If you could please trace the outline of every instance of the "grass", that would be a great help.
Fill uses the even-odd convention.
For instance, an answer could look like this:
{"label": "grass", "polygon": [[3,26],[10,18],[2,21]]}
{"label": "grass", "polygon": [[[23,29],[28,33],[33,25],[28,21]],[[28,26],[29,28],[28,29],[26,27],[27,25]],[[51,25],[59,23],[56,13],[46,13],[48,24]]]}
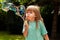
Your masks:
{"label": "grass", "polygon": [[0,40],[24,40],[24,37],[21,35],[11,35],[5,32],[0,32]]}

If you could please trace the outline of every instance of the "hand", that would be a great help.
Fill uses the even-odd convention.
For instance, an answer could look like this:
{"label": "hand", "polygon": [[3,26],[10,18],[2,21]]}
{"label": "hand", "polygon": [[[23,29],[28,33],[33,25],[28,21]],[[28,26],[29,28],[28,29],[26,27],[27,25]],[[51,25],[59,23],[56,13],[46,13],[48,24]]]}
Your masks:
{"label": "hand", "polygon": [[24,21],[25,29],[28,30],[28,24],[27,20]]}
{"label": "hand", "polygon": [[28,34],[28,24],[26,19],[24,22],[24,24],[25,30],[23,34],[25,38]]}

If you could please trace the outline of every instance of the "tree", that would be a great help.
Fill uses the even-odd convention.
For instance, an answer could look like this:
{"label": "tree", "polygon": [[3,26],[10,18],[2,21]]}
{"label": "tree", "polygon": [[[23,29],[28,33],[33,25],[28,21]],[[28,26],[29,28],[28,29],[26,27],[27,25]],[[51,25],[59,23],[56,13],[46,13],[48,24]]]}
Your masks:
{"label": "tree", "polygon": [[55,5],[54,9],[54,13],[53,20],[52,31],[52,35],[51,35],[53,39],[54,40],[59,40],[55,38],[57,37],[57,20],[59,7],[59,3],[58,5],[59,1],[58,0],[54,0],[54,7]]}

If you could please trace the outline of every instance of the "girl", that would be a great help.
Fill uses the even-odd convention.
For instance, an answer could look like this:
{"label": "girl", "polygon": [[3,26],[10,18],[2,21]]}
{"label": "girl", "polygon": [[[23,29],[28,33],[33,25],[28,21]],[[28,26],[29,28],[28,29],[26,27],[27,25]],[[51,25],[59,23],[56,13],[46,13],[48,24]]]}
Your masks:
{"label": "girl", "polygon": [[28,6],[26,10],[26,15],[25,13],[26,16],[23,28],[23,34],[25,38],[25,40],[49,40],[49,38],[47,34],[47,31],[43,22],[43,20],[40,13],[39,7],[34,5],[29,5],[31,6]]}

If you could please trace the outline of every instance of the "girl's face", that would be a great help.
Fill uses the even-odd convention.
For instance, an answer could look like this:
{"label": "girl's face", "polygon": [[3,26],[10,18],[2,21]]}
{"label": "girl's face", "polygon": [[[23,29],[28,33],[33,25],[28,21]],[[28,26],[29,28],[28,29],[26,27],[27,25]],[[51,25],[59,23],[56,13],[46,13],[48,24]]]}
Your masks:
{"label": "girl's face", "polygon": [[26,19],[30,21],[31,21],[35,20],[35,13],[32,11],[27,11],[26,14]]}

